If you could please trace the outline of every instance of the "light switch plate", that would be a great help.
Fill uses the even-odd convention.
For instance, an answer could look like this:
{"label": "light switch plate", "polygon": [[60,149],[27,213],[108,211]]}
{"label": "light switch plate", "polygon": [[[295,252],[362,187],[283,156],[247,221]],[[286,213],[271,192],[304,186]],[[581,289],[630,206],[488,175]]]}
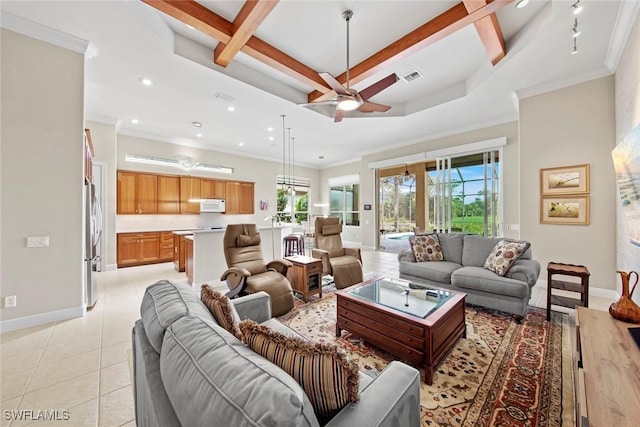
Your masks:
{"label": "light switch plate", "polygon": [[30,236],[32,237],[27,237],[27,247],[48,247],[49,245],[49,236]]}

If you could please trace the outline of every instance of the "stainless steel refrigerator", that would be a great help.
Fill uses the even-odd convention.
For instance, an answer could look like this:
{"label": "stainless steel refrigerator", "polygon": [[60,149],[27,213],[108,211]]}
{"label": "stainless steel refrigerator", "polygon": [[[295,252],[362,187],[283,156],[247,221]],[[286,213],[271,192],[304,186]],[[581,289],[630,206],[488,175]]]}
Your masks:
{"label": "stainless steel refrigerator", "polygon": [[97,300],[97,280],[96,275],[100,261],[98,253],[98,247],[102,233],[102,213],[96,193],[95,185],[88,182],[85,186],[85,267],[86,274],[85,281],[85,303],[88,308],[92,308],[95,304]]}

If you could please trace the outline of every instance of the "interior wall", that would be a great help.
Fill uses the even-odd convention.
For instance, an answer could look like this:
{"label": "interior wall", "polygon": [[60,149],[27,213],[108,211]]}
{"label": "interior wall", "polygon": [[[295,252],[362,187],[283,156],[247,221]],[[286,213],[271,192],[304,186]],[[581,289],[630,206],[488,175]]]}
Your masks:
{"label": "interior wall", "polygon": [[[640,124],[640,14],[635,18],[635,23],[620,60],[615,77],[615,108],[616,142],[620,142],[630,131]],[[617,240],[616,244],[617,254],[617,269],[624,271],[635,271],[640,272],[640,247],[631,244],[627,230],[625,217],[618,199],[616,203],[617,213]],[[640,303],[640,292],[636,292],[633,299]],[[621,289],[620,281],[618,278],[616,288]]]}
{"label": "interior wall", "polygon": [[[277,207],[276,198],[276,177],[282,170],[282,163],[246,157],[240,151],[237,155],[172,144],[146,139],[122,135],[117,136],[117,169],[181,175],[189,175],[203,177],[254,182],[254,215],[229,215],[214,213],[208,213],[197,215],[117,215],[116,220],[116,232],[133,231],[186,229],[211,226],[223,226],[227,224],[245,222],[259,225],[271,225],[271,221],[263,218],[275,215]],[[127,162],[124,158],[126,154],[144,155],[172,159],[181,154],[196,157],[200,163],[230,167],[234,169],[233,174],[219,174],[196,170],[187,172],[176,168]],[[318,180],[318,170],[297,165],[295,169],[295,176],[310,178],[312,189],[316,188]],[[260,210],[260,200],[268,200],[268,210]],[[309,202],[312,206],[318,196],[311,193]]]}
{"label": "interior wall", "polygon": [[[614,289],[615,279],[615,235],[616,231],[615,210],[615,175],[610,151],[615,147],[614,110],[614,79],[612,75],[559,90],[520,100],[520,184],[521,206],[521,234],[531,241],[534,256],[541,264],[544,272],[549,261],[586,265],[591,274],[590,285],[597,288]],[[579,225],[540,224],[540,169],[581,164],[590,164],[590,224],[585,226]]]}
{"label": "interior wall", "polygon": [[106,164],[106,171],[104,183],[105,198],[102,208],[103,214],[103,233],[102,237],[105,243],[105,255],[107,268],[113,268],[116,264],[115,220],[116,216],[116,144],[117,138],[115,125],[107,124],[91,121],[87,121],[85,127],[91,131],[95,160]]}
{"label": "interior wall", "polygon": [[[360,162],[320,170],[320,184],[323,203],[328,203],[329,195],[328,178],[354,173],[360,173],[361,196],[360,207],[361,218],[360,237],[363,247],[370,248],[375,248],[376,236],[378,232],[376,224],[375,210],[378,204],[375,189],[375,170],[369,168],[369,163],[400,157],[503,137],[507,138],[507,144],[503,149],[503,192],[504,196],[503,211],[504,224],[512,226],[520,224],[519,189],[519,161],[518,126],[516,121],[503,124],[479,129],[436,139],[423,141],[418,143],[369,154],[363,156]],[[520,231],[515,227],[509,230],[505,226],[504,233],[505,237],[520,238]],[[363,210],[363,204],[372,204],[372,211]]]}
{"label": "interior wall", "polygon": [[[12,329],[15,322],[8,321],[51,313],[50,321],[82,314],[83,296],[84,242],[83,215],[84,55],[7,30],[1,29],[1,83],[2,87],[1,108],[1,181],[2,213],[0,221],[2,254],[1,269],[2,297],[14,295],[18,298],[16,308],[1,308],[2,330]],[[49,236],[49,247],[26,247],[27,236]]]}

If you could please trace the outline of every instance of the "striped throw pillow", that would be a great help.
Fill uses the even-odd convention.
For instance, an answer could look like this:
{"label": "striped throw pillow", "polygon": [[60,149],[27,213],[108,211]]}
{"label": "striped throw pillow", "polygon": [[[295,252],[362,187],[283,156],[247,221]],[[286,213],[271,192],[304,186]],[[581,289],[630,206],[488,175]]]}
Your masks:
{"label": "striped throw pillow", "polygon": [[348,404],[359,400],[359,377],[357,365],[353,362],[343,353],[339,352],[335,345],[306,342],[298,338],[288,337],[259,324],[247,319],[240,323],[242,339],[248,347],[258,354],[267,359],[288,373],[301,385],[312,405],[315,413],[321,424],[325,424],[344,407]]}
{"label": "striped throw pillow", "polygon": [[240,318],[233,304],[228,297],[214,290],[207,284],[203,284],[201,288],[201,300],[211,313],[219,325],[238,338],[240,338],[240,332],[238,326],[240,322]]}

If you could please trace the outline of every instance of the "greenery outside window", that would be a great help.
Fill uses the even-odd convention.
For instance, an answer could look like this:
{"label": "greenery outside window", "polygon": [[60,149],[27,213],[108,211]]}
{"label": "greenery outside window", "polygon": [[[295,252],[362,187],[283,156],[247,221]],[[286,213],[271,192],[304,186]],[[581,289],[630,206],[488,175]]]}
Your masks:
{"label": "greenery outside window", "polygon": [[[278,176],[276,184],[277,186],[277,203],[276,220],[279,222],[300,224],[304,221],[308,221],[309,216],[308,195],[309,195],[310,181],[300,178],[293,178]],[[290,220],[294,218],[293,222]]]}
{"label": "greenery outside window", "polygon": [[348,184],[346,185],[338,185],[330,187],[330,216],[341,218],[343,224],[347,226],[360,226],[359,209],[359,184]]}

